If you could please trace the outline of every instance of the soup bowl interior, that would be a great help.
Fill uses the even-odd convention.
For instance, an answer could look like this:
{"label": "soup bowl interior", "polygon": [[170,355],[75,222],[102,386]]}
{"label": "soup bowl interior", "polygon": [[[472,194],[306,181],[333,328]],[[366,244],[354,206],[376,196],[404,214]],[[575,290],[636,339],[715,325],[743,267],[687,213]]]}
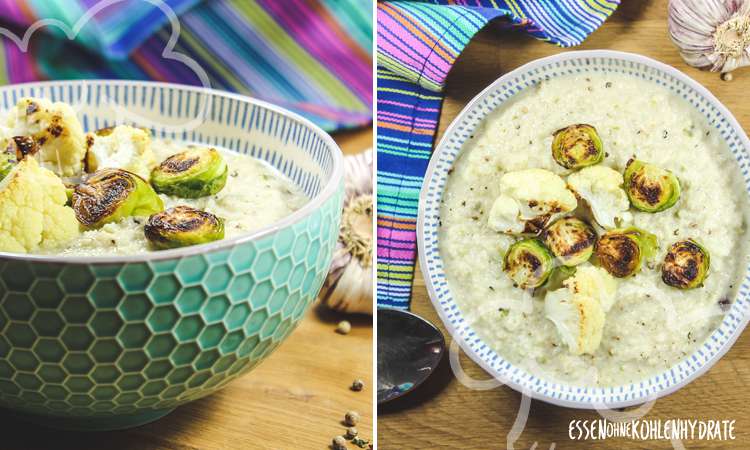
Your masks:
{"label": "soup bowl interior", "polygon": [[77,429],[111,429],[131,427],[157,419],[179,405],[208,395],[257,365],[291,333],[316,297],[327,273],[338,236],[343,191],[343,156],[331,137],[305,119],[280,108],[239,95],[178,85],[131,81],[64,81],[0,87],[0,111],[9,109],[23,96],[36,96],[72,104],[86,131],[119,124],[147,127],[155,137],[215,146],[264,160],[286,176],[310,198],[302,208],[275,223],[250,234],[196,246],[134,255],[83,257],[0,253],[0,408],[50,426]]}
{"label": "soup bowl interior", "polygon": [[501,77],[472,100],[451,124],[433,154],[421,192],[417,232],[421,267],[432,302],[449,332],[470,357],[498,380],[537,399],[563,406],[585,408],[625,407],[646,402],[675,391],[705,372],[730,348],[747,324],[749,299],[746,270],[736,297],[715,331],[691,354],[667,370],[635,383],[610,387],[588,387],[571,385],[546,379],[512,364],[485,342],[472,326],[468,316],[456,302],[447,279],[439,247],[441,201],[449,174],[465,142],[469,140],[487,116],[519,93],[543,81],[561,76],[606,73],[623,74],[658,84],[684,99],[704,117],[707,124],[717,130],[736,160],[745,187],[750,191],[750,177],[748,173],[748,153],[750,142],[736,119],[708,90],[676,69],[640,55],[610,51],[572,51],[534,61]]}

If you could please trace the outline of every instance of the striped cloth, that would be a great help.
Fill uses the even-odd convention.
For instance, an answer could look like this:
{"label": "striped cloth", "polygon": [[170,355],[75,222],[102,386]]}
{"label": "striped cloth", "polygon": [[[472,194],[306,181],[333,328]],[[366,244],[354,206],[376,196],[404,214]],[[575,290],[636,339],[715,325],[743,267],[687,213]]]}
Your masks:
{"label": "striped cloth", "polygon": [[[110,78],[155,80],[200,85],[200,78],[189,66],[163,56],[173,30],[167,12],[173,11],[179,18],[180,35],[173,50],[193,59],[207,74],[211,87],[245,94],[277,104],[302,114],[329,131],[369,124],[372,119],[372,0],[165,0],[159,5],[146,0],[0,0],[0,24],[15,35],[22,36],[33,22],[44,18],[47,25],[33,35],[26,53],[4,33],[0,45],[0,84],[50,79]],[[90,16],[72,42],[68,40],[63,29],[71,30]]]}
{"label": "striped cloth", "polygon": [[434,136],[438,122],[446,77],[459,55],[474,35],[490,21],[501,18],[500,26],[518,27],[539,39],[565,47],[577,45],[606,20],[619,4],[619,0],[435,0],[378,2],[377,12],[377,59],[378,63],[377,112],[377,159],[378,205],[377,230],[378,242],[377,297],[378,307],[409,308],[416,253],[416,221],[420,188],[431,154]]}

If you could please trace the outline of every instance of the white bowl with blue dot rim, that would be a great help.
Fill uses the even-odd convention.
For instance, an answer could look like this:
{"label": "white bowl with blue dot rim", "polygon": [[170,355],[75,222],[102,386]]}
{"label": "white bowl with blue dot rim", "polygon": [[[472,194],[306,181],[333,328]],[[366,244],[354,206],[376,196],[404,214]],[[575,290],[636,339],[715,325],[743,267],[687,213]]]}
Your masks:
{"label": "white bowl with blue dot rim", "polygon": [[717,129],[738,163],[745,184],[750,194],[750,141],[740,125],[727,108],[703,86],[673,67],[637,54],[605,50],[567,52],[535,60],[502,76],[471,100],[450,125],[433,153],[421,190],[417,228],[420,262],[429,295],[435,308],[448,331],[470,358],[495,378],[516,390],[539,400],[566,407],[585,408],[617,408],[641,404],[676,391],[707,371],[728,351],[744,329],[750,317],[750,293],[747,276],[743,281],[737,296],[718,327],[693,353],[667,370],[636,383],[611,387],[581,387],[543,379],[507,361],[484,342],[467,321],[450,291],[439,249],[440,206],[448,175],[464,143],[474,132],[488,114],[500,107],[514,95],[544,80],[568,74],[591,73],[621,73],[656,83],[685,99],[704,117],[709,125]]}

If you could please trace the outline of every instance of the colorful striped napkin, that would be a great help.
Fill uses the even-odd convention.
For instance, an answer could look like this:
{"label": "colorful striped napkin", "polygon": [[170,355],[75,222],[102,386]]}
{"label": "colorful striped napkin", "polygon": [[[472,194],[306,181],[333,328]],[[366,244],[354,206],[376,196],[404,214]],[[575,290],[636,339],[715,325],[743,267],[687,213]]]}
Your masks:
{"label": "colorful striped napkin", "polygon": [[377,11],[377,52],[378,70],[377,104],[378,108],[377,159],[378,205],[377,232],[378,242],[377,297],[378,307],[409,308],[416,252],[416,222],[420,188],[429,161],[443,97],[441,93],[448,73],[458,56],[475,34],[492,20],[501,19],[500,25],[519,27],[535,37],[565,47],[577,45],[606,20],[619,4],[621,0],[436,0],[414,1],[379,1]]}
{"label": "colorful striped napkin", "polygon": [[[174,30],[168,16],[178,16],[180,33],[173,51],[189,56],[205,71],[211,87],[247,94],[293,110],[309,118],[328,131],[370,124],[372,117],[372,0],[165,0],[161,3],[141,0],[0,0],[0,25],[5,26],[0,44],[0,84],[50,79],[93,78],[147,79],[201,85],[200,77],[189,66],[163,55]],[[28,51],[24,52],[5,32],[21,37],[40,18],[46,25],[33,34]],[[71,42],[64,32],[79,31]]]}

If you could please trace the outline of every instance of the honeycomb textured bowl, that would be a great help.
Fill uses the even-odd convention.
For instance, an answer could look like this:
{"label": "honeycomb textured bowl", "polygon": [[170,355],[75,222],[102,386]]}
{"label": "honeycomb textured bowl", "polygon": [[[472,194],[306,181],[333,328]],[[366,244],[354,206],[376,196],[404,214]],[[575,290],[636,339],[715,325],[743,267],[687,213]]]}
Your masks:
{"label": "honeycomb textured bowl", "polygon": [[[0,106],[6,110],[24,95],[41,96],[74,104],[86,129],[112,125],[113,104],[127,108],[134,124],[149,127],[154,135],[216,145],[264,159],[294,180],[312,199],[306,206],[273,226],[248,236],[187,248],[123,257],[77,258],[0,254],[0,407],[48,426],[76,429],[122,429],[155,420],[181,404],[206,396],[256,366],[290,334],[316,297],[329,267],[338,232],[343,191],[342,154],[328,135],[304,119],[273,106],[236,95],[175,85],[140,82],[89,81],[41,83],[0,88]],[[180,130],[178,124],[190,120],[200,104],[208,106],[198,128]]]}

